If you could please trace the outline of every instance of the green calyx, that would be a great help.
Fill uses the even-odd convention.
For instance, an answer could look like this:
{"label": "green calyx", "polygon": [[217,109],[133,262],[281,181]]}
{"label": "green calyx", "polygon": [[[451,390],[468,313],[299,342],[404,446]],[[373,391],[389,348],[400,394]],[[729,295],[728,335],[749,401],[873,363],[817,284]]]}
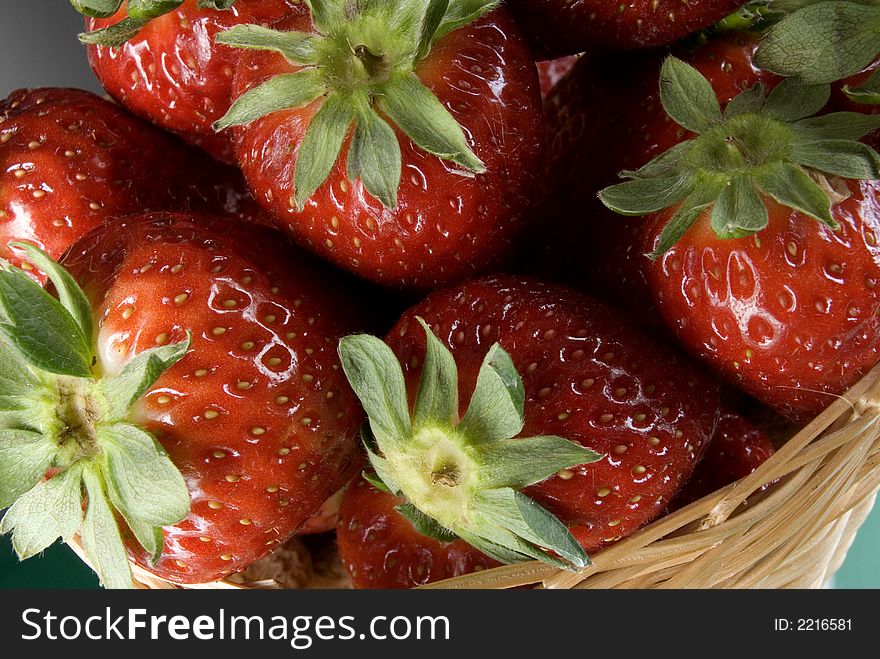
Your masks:
{"label": "green calyx", "polygon": [[[79,35],[81,43],[113,47],[120,47],[136,35],[152,20],[175,10],[183,4],[184,0],[127,0],[126,11],[127,17],[115,25]],[[122,6],[124,0],[69,0],[74,8],[80,13],[89,17],[106,18],[114,15]],[[224,10],[229,9],[236,0],[198,0],[198,7],[202,9]]]}
{"label": "green calyx", "polygon": [[402,368],[391,349],[377,338],[363,334],[341,339],[339,352],[345,373],[370,418],[364,429],[364,442],[375,474],[364,474],[372,484],[407,500],[397,509],[421,534],[444,541],[461,538],[490,557],[505,563],[537,560],[568,570],[579,570],[589,565],[589,558],[562,522],[519,490],[549,478],[561,470],[598,461],[604,457],[569,440],[553,436],[512,439],[523,430],[525,396],[522,382],[508,354],[497,344],[490,349],[479,372],[476,386],[464,417],[458,418],[458,373],[453,356],[420,318],[427,337],[427,348],[418,392],[410,413]]}
{"label": "green calyx", "polygon": [[695,68],[671,56],[664,63],[661,73],[661,100],[666,111],[674,121],[697,136],[670,149],[639,170],[620,173],[627,181],[602,190],[598,196],[608,208],[625,215],[644,215],[677,205],[677,211],[661,232],[650,258],[658,258],[672,247],[700,216],[710,211],[712,229],[721,239],[742,238],[764,229],[768,223],[767,198],[801,212],[834,229],[838,227],[831,210],[834,203],[841,200],[837,178],[856,180],[880,179],[880,155],[858,140],[880,126],[880,117],[847,112],[815,116],[827,103],[831,94],[829,85],[807,85],[793,78],[785,80],[767,95],[761,85],[741,92],[723,111],[710,84]]}
{"label": "green calyx", "polygon": [[279,110],[302,108],[319,100],[320,104],[299,147],[294,174],[294,200],[299,211],[326,180],[339,157],[345,139],[351,134],[346,173],[350,180],[360,178],[366,190],[388,208],[395,208],[403,168],[399,140],[392,123],[422,150],[458,165],[464,177],[487,170],[471,149],[462,128],[434,94],[419,79],[414,70],[437,40],[499,6],[498,0],[309,0],[315,33],[281,32],[254,25],[240,25],[217,36],[217,42],[238,48],[268,50],[283,54],[291,63],[304,67],[295,73],[278,76],[243,94],[214,128],[219,131],[238,125],[243,125]]}
{"label": "green calyx", "polygon": [[21,270],[6,263],[0,269],[0,509],[9,508],[0,524],[0,533],[11,533],[13,547],[22,560],[41,552],[59,538],[66,541],[79,531],[91,561],[106,588],[131,588],[131,571],[116,516],[120,516],[155,562],[161,555],[163,538],[162,527],[180,522],[189,512],[189,493],[182,476],[152,435],[128,421],[130,407],[153,385],[160,375],[187,353],[191,340],[143,352],[127,363],[118,375],[102,378],[95,357],[93,315],[88,299],[69,273],[33,245],[13,243],[9,246],[24,252],[28,261],[46,274],[57,293],[55,298]]}
{"label": "green calyx", "polygon": [[[880,52],[880,0],[772,0],[769,10],[783,17],[767,34],[756,53],[755,60],[760,67],[778,74],[797,78],[807,84],[823,84],[845,79],[858,73],[874,62]],[[870,104],[880,104],[880,73],[876,73],[859,87],[843,89],[853,100]]]}

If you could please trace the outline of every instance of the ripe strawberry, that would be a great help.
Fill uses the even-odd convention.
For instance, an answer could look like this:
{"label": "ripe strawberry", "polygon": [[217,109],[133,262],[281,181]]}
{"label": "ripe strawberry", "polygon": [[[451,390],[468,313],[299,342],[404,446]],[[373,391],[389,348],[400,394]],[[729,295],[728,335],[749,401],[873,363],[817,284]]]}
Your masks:
{"label": "ripe strawberry", "polygon": [[556,59],[537,62],[542,96],[546,98],[557,84],[561,81],[579,59],[579,55],[572,55]]}
{"label": "ripe strawberry", "polygon": [[719,419],[718,424],[706,452],[705,456],[683,488],[670,504],[670,510],[677,510],[751,474],[767,460],[774,452],[773,445],[763,432],[744,417],[728,409],[724,409]]}
{"label": "ripe strawberry", "polygon": [[0,258],[13,256],[7,247],[8,242],[21,239],[38,245],[56,259],[78,238],[110,218],[152,210],[191,210],[225,212],[254,219],[256,213],[237,175],[184,146],[104,100],[84,91],[64,89],[19,90],[0,102]]}
{"label": "ripe strawberry", "polygon": [[460,539],[445,541],[423,535],[395,509],[406,503],[406,499],[378,489],[362,478],[358,478],[348,488],[343,499],[337,536],[338,549],[353,586],[360,589],[370,588],[377,589],[410,588],[498,566],[499,562],[483,554]]}
{"label": "ripe strawberry", "polygon": [[[554,548],[545,537],[523,536],[535,545],[515,544],[510,535],[522,534],[523,525],[507,527],[497,519],[497,487],[527,487],[524,493],[563,521],[582,548],[591,552],[630,534],[661,513],[694,469],[715,426],[719,390],[714,381],[673,353],[632,329],[629,320],[594,300],[568,289],[510,276],[494,276],[435,293],[405,314],[387,336],[388,347],[372,337],[346,337],[340,347],[343,365],[370,418],[375,444],[368,440],[372,465],[388,489],[409,499],[402,511],[410,521],[387,511],[394,501],[363,486],[350,489],[343,504],[338,535],[343,561],[357,572],[355,585],[412,586],[487,564],[451,540],[457,537],[499,562],[553,558],[538,548]],[[561,437],[605,455],[588,465],[582,456],[567,455]],[[434,534],[447,544],[412,543],[411,521],[422,534]],[[536,440],[492,441],[502,436],[555,438],[547,447],[529,448]]]}
{"label": "ripe strawberry", "polygon": [[[22,558],[40,551],[59,536],[67,540],[81,525],[80,478],[85,479],[88,503],[81,535],[105,586],[126,587],[131,581],[111,506],[127,521],[122,536],[129,552],[140,564],[168,580],[185,583],[211,581],[241,569],[282,543],[349,479],[360,462],[356,436],[363,417],[339,367],[335,349],[338,337],[353,326],[346,301],[322,268],[287,246],[281,236],[269,229],[206,216],[159,214],[124,220],[90,234],[69,251],[64,263],[69,275],[32,248],[29,255],[52,277],[65,309],[14,268],[0,273],[0,296],[7,319],[3,361],[17,396],[1,398],[9,430],[0,435],[0,507],[13,503],[0,530],[13,532],[13,543]],[[65,505],[48,529],[37,509],[53,505],[51,494]],[[61,471],[39,483],[49,465]],[[71,276],[81,283],[89,299],[84,298]]]}
{"label": "ripe strawberry", "polygon": [[[539,234],[545,251],[536,258],[534,246],[539,236],[523,241],[523,263],[537,274],[580,287],[625,309],[653,327],[659,322],[643,273],[644,250],[641,239],[644,222],[641,218],[622,217],[606,208],[596,196],[600,190],[618,181],[619,171],[638,169],[688,136],[686,132],[667,117],[659,98],[659,74],[665,52],[651,51],[584,58],[546,100],[545,109],[549,148],[541,203],[535,213],[534,233]],[[743,32],[721,34],[690,52],[679,53],[709,79],[724,103],[755,83],[776,84],[778,76],[756,70],[751,59],[759,38]]]}
{"label": "ripe strawberry", "polygon": [[236,75],[235,94],[241,95],[219,127],[236,126],[238,159],[257,201],[302,244],[325,258],[368,279],[395,286],[424,288],[461,278],[498,262],[508,251],[532,196],[532,186],[541,160],[541,102],[537,75],[530,51],[509,15],[490,0],[480,0],[473,15],[462,0],[428,3],[413,0],[358,5],[345,15],[341,3],[310,3],[321,11],[291,16],[270,30],[243,26],[219,36],[223,42],[253,49],[243,55]]}
{"label": "ripe strawberry", "polygon": [[[601,198],[611,209],[631,215],[651,214],[629,243],[632,254],[651,253],[654,260],[640,259],[652,300],[679,340],[736,384],[797,422],[815,415],[880,360],[874,284],[880,273],[874,242],[878,220],[871,203],[880,184],[871,180],[880,177],[880,156],[856,140],[880,126],[878,118],[852,113],[826,114],[817,119],[807,118],[824,110],[831,94],[828,85],[805,86],[792,79],[782,83],[748,65],[755,46],[744,40],[737,59],[709,61],[706,76],[676,59],[666,60],[662,75],[662,105],[654,111],[652,140],[674,147],[640,170],[624,172],[632,181],[604,190]],[[663,107],[675,119],[663,125],[657,117]],[[759,82],[773,91],[767,96]]]}
{"label": "ripe strawberry", "polygon": [[630,0],[624,2],[612,2],[605,0],[508,0],[507,4],[534,43],[538,52],[544,56],[557,57],[597,49],[627,49],[666,46],[691,33],[705,28],[722,19],[744,4],[743,0]]}
{"label": "ripe strawberry", "polygon": [[243,0],[226,9],[213,9],[196,0],[186,0],[176,8],[145,23],[124,43],[116,45],[98,45],[102,43],[116,44],[116,35],[98,32],[128,20],[129,2],[125,1],[112,16],[104,18],[89,17],[85,23],[90,33],[83,36],[89,44],[88,53],[92,69],[110,95],[133,112],[164,128],[179,133],[188,141],[202,147],[217,158],[227,162],[233,162],[232,148],[226,137],[215,135],[211,125],[227,112],[231,104],[232,82],[239,55],[237,51],[214,41],[217,34],[236,25],[251,23],[271,24],[291,14],[305,11],[299,0]]}

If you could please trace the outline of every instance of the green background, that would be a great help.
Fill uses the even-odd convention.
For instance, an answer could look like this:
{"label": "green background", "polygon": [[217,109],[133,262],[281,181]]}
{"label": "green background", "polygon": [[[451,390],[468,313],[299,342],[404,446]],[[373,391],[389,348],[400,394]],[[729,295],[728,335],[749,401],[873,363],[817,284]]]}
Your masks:
{"label": "green background", "polygon": [[[16,88],[26,86],[71,86],[99,91],[99,87],[88,68],[85,55],[75,36],[83,28],[81,19],[66,2],[58,0],[32,0],[28,2],[4,2],[0,22],[0,97],[4,97]],[[0,588],[77,588],[96,587],[98,582],[67,547],[55,545],[41,557],[19,564],[12,554],[7,538],[0,539]],[[880,505],[860,532],[846,563],[837,576],[836,586],[846,588],[880,588]]]}

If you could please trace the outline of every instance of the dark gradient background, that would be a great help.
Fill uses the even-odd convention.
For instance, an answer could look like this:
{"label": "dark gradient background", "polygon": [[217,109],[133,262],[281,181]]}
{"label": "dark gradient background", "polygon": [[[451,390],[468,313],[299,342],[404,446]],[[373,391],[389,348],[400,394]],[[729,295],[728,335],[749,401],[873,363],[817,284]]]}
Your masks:
{"label": "dark gradient background", "polygon": [[[0,97],[4,97],[14,90],[23,87],[58,86],[83,88],[99,92],[100,87],[89,69],[84,50],[75,37],[83,28],[82,19],[70,6],[67,0],[0,0]],[[42,556],[19,564],[13,555],[7,537],[0,540],[0,588],[55,587],[96,587],[98,582],[66,546],[55,545]],[[845,565],[839,573],[836,581],[837,587],[856,588],[880,588],[880,507],[860,533]]]}

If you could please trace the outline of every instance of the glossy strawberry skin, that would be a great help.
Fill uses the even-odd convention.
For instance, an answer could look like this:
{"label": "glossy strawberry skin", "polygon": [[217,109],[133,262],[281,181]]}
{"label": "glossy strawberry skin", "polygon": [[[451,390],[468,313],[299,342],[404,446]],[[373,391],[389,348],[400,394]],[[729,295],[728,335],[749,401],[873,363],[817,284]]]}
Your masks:
{"label": "glossy strawberry skin", "polygon": [[[306,11],[305,5],[297,0],[240,0],[227,10],[199,9],[196,0],[186,0],[180,8],[153,20],[136,36],[120,48],[88,46],[89,61],[96,75],[110,95],[133,112],[166,129],[181,133],[183,138],[203,148],[219,159],[231,162],[233,154],[227,139],[215,135],[211,125],[227,112],[231,103],[232,81],[239,55],[237,50],[213,42],[219,32],[241,24],[270,24],[293,13]],[[116,24],[126,16],[127,1],[115,16],[104,19],[87,18],[86,27],[90,31]]]}
{"label": "glossy strawberry skin", "polygon": [[[432,295],[405,314],[385,338],[404,366],[410,401],[415,397],[426,338],[415,318],[423,317],[440,340],[453,352],[459,371],[461,409],[468,404],[482,360],[495,341],[508,351],[522,376],[526,395],[524,436],[557,435],[578,442],[606,456],[601,461],[561,473],[525,491],[562,519],[589,553],[629,535],[660,514],[694,469],[713,430],[718,408],[718,383],[679,356],[633,329],[630,320],[591,298],[568,289],[518,277],[500,275],[476,280]],[[399,546],[396,539],[387,548],[380,533],[366,546],[360,520],[349,539],[345,539],[351,518],[369,521],[370,514],[358,518],[356,505],[344,501],[339,532],[343,560],[365,574],[372,565],[375,583],[388,584],[391,577],[399,588],[415,584],[405,576],[419,573],[415,566],[398,567],[393,576],[384,572],[385,554]],[[410,523],[387,512],[383,528]],[[440,560],[436,578],[450,574]],[[387,502],[376,505],[387,510]]]}
{"label": "glossy strawberry skin", "polygon": [[[545,101],[545,111],[548,139],[548,155],[541,202],[535,214],[534,233],[540,233],[544,252],[534,253],[538,235],[524,241],[520,259],[529,271],[582,288],[627,310],[654,328],[660,323],[644,276],[645,252],[641,240],[645,219],[622,217],[603,206],[596,196],[601,189],[619,182],[619,171],[637,169],[690,135],[666,116],[659,99],[659,73],[666,51],[651,51],[583,58]],[[744,33],[729,33],[710,40],[695,50],[677,53],[711,80],[721,100],[727,102],[741,90],[760,82],[770,87],[778,82],[777,76],[755,69],[751,57],[757,46],[757,37]]]}
{"label": "glossy strawberry skin", "polygon": [[375,488],[362,478],[358,478],[349,487],[343,499],[337,533],[337,542],[344,566],[355,588],[390,589],[411,588],[500,565],[460,539],[448,544],[422,535],[394,509],[404,500]]}
{"label": "glossy strawberry skin", "polygon": [[[346,176],[347,141],[329,178],[298,213],[292,200],[296,150],[319,103],[301,109],[276,112],[237,130],[237,157],[256,199],[297,242],[325,258],[365,278],[395,287],[428,288],[462,278],[498,262],[509,252],[530,201],[541,159],[542,139],[541,101],[537,73],[529,49],[507,12],[500,9],[441,39],[415,71],[462,125],[476,155],[487,165],[487,173],[473,177],[460,175],[454,166],[418,149],[405,135],[399,134],[404,164],[397,208],[389,211],[365,191],[360,181],[349,182]],[[235,82],[235,97],[273,76],[297,70],[281,56],[264,50],[244,53]],[[297,16],[277,24],[276,29],[313,31],[310,16]]]}
{"label": "glossy strawberry skin", "polygon": [[[769,226],[754,237],[720,242],[709,229],[708,218],[698,222],[668,253],[647,268],[647,278],[660,313],[682,344],[723,374],[727,379],[795,421],[804,422],[818,414],[870,370],[880,359],[880,246],[879,182],[849,182],[850,197],[835,206],[832,213],[841,226],[836,232],[799,213],[771,202]],[[648,229],[646,245],[652,243],[668,213],[654,217]]]}
{"label": "glossy strawberry skin", "polygon": [[555,57],[599,49],[622,50],[666,46],[691,33],[708,27],[731,13],[744,4],[743,0],[627,0],[620,2],[604,0],[509,0],[507,4],[532,39],[537,51],[544,56]]}
{"label": "glossy strawberry skin", "polygon": [[537,62],[542,96],[546,98],[571,69],[577,61],[579,56],[575,55],[571,55],[556,59]]}
{"label": "glossy strawberry skin", "polygon": [[[98,324],[97,353],[101,370],[115,374],[131,356],[149,347],[184,340],[187,330],[192,333],[192,350],[160,378],[138,405],[130,420],[153,432],[185,477],[192,496],[191,514],[179,524],[165,529],[164,555],[152,571],[169,580],[183,583],[212,581],[245,567],[283,542],[353,475],[361,460],[357,433],[364,417],[337,363],[336,346],[339,337],[357,327],[342,293],[324,268],[296,251],[274,230],[203,216],[162,214],[126,220],[90,235],[73,248],[63,262],[92,298]],[[146,566],[144,554],[130,538],[128,544],[135,559]]]}
{"label": "glossy strawberry skin", "polygon": [[237,172],[221,166],[123,111],[117,106],[85,91],[54,88],[16,91],[0,103],[0,256],[9,257],[8,242],[21,239],[39,245],[55,259],[85,234],[109,219],[148,210],[190,210],[229,214],[257,221],[258,213]]}
{"label": "glossy strawberry skin", "polygon": [[729,409],[724,409],[718,420],[718,424],[703,459],[697,467],[693,475],[670,504],[670,510],[679,509],[749,475],[758,469],[774,452],[774,446],[761,430],[741,415]]}

